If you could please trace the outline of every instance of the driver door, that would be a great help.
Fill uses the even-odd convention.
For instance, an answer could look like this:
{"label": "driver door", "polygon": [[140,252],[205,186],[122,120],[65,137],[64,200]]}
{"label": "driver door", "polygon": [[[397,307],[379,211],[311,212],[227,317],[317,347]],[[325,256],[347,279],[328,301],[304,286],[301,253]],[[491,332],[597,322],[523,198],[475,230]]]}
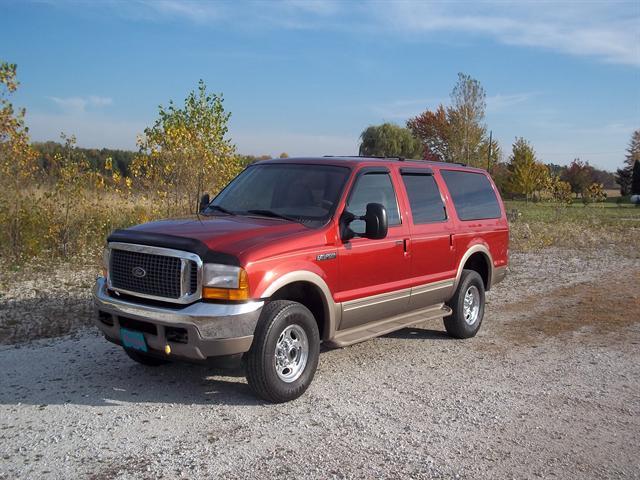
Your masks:
{"label": "driver door", "polygon": [[[377,240],[356,237],[348,241],[342,241],[338,249],[339,276],[339,290],[335,297],[336,301],[342,303],[342,319],[338,329],[342,330],[378,320],[405,312],[408,308],[410,293],[410,260],[407,250],[409,238],[408,226],[401,216],[392,175],[388,168],[374,167],[365,167],[358,174],[347,199],[345,210],[357,216],[365,215],[367,203],[380,203],[386,208],[388,219],[388,233],[386,238]],[[364,220],[354,220],[349,226],[355,233],[364,233],[365,229]]]}

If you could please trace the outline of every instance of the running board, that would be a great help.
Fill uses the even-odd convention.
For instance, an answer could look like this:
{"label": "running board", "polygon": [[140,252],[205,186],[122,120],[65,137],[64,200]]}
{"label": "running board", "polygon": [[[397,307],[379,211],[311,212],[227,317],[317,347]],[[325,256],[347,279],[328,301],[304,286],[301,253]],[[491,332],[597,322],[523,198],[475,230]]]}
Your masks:
{"label": "running board", "polygon": [[445,317],[451,315],[452,311],[449,307],[443,304],[439,304],[434,306],[427,308],[398,315],[382,320],[350,328],[342,331],[338,331],[332,340],[328,341],[328,345],[336,347],[343,347],[374,338],[419,323]]}

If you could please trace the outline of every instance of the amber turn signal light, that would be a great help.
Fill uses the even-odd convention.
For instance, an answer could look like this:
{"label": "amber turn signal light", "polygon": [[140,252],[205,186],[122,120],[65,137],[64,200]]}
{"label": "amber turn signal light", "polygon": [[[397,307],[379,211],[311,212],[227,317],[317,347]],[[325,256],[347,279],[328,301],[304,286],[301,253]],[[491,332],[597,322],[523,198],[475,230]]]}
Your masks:
{"label": "amber turn signal light", "polygon": [[227,288],[207,287],[203,287],[202,296],[203,299],[212,300],[242,301],[250,299],[249,292],[249,286],[246,272],[241,268],[239,275],[238,288]]}

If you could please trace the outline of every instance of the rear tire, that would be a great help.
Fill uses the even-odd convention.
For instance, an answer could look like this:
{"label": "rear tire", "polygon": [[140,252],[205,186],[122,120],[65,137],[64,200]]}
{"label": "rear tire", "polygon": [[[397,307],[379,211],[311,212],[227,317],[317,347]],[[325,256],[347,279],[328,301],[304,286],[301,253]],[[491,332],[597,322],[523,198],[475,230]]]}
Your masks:
{"label": "rear tire", "polygon": [[146,366],[150,366],[154,367],[163,365],[169,363],[168,361],[147,355],[141,352],[125,348],[124,350],[129,358],[138,363]]}
{"label": "rear tire", "polygon": [[317,323],[312,313],[303,305],[292,301],[279,300],[268,303],[264,308],[257,325],[252,345],[246,357],[246,375],[249,386],[261,398],[273,403],[281,403],[293,400],[301,396],[307,389],[312,381],[318,364],[320,339]]}
{"label": "rear tire", "polygon": [[476,335],[481,325],[483,319],[485,306],[485,294],[484,283],[480,275],[475,270],[463,270],[458,286],[452,298],[447,304],[453,311],[452,315],[444,318],[444,325],[447,332],[450,336],[460,339],[470,338]]}

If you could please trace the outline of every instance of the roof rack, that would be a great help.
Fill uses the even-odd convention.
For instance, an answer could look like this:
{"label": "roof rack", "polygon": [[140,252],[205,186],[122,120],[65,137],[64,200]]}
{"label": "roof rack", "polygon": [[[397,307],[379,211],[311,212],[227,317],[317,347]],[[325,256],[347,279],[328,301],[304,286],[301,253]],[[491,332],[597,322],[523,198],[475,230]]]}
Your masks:
{"label": "roof rack", "polygon": [[322,157],[327,158],[364,158],[387,159],[395,159],[399,161],[405,161],[405,157],[395,156],[387,156],[365,155],[325,155]]}
{"label": "roof rack", "polygon": [[462,162],[448,162],[436,160],[416,159],[406,159],[405,157],[395,156],[387,156],[365,155],[323,155],[323,158],[365,158],[395,160],[403,162],[408,160],[418,162],[424,162],[439,163],[453,165],[459,165],[465,167],[470,166],[466,163]]}

